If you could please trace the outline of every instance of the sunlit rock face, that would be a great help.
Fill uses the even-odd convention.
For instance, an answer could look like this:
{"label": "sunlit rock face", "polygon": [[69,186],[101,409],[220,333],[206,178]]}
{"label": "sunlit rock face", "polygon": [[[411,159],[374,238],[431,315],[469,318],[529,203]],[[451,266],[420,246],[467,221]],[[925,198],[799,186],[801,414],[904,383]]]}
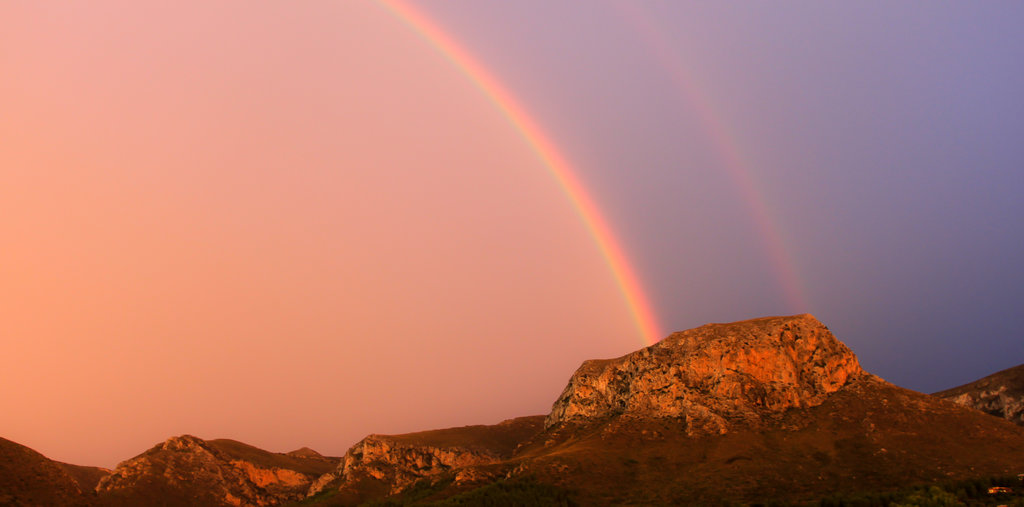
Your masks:
{"label": "sunlit rock face", "polygon": [[586,423],[611,418],[672,418],[684,421],[689,434],[721,434],[738,424],[755,425],[767,414],[780,412],[790,408],[816,406],[852,380],[865,375],[855,355],[813,316],[807,314],[789,317],[771,317],[726,324],[712,324],[673,334],[656,344],[616,359],[586,361],[574,374],[545,421],[545,428],[564,423]]}
{"label": "sunlit rock face", "polygon": [[937,393],[934,395],[1011,421],[1019,425],[1024,425],[1024,364],[996,373],[962,386]]}
{"label": "sunlit rock face", "polygon": [[227,440],[206,441],[190,435],[171,438],[136,457],[121,463],[112,473],[101,480],[95,490],[103,499],[113,500],[123,499],[128,504],[153,500],[170,505],[189,504],[251,506],[274,505],[301,499],[315,478],[336,465],[337,461],[317,456],[308,458],[267,452],[241,443]]}
{"label": "sunlit rock face", "polygon": [[347,483],[353,483],[363,479],[372,479],[387,484],[387,494],[394,494],[419,479],[459,468],[496,463],[503,457],[488,451],[473,450],[461,447],[439,447],[391,441],[388,436],[372,435],[365,438],[350,449],[337,470],[320,477],[310,489],[310,494],[317,494],[334,482],[341,481],[340,487],[344,488]]}
{"label": "sunlit rock face", "polygon": [[498,472],[481,469],[509,458],[519,444],[542,430],[543,416],[529,416],[507,420],[495,425],[459,427],[401,435],[370,435],[350,448],[336,469],[318,478],[309,490],[310,496],[332,489],[338,490],[341,497],[355,503],[377,495],[382,496],[400,492],[419,480],[448,474],[455,484],[494,481]]}

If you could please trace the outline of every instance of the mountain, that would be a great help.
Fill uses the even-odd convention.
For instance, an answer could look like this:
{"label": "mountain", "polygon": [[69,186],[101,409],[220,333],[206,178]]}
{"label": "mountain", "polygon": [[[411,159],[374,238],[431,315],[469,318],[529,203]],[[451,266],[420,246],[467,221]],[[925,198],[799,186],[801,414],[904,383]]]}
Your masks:
{"label": "mountain", "polygon": [[724,501],[761,502],[768,500],[806,501],[834,493],[894,489],[909,483],[1019,472],[1024,444],[1024,429],[888,383],[862,370],[854,354],[811,315],[797,315],[709,325],[671,335],[659,343],[617,359],[585,362],[574,374],[546,421],[546,431],[518,451],[519,473],[530,473],[579,492],[590,503],[715,503]]}
{"label": "mountain", "polygon": [[54,461],[27,447],[0,437],[0,505],[85,505],[93,499],[92,491],[101,476],[110,471],[101,468],[70,465]]}
{"label": "mountain", "polygon": [[934,396],[952,401],[1011,421],[1019,425],[1024,425],[1024,364],[1022,364],[993,374],[970,383],[934,394]]}
{"label": "mountain", "polygon": [[[384,442],[388,463],[409,461],[421,480],[396,487],[386,472],[370,472],[387,485],[376,490],[377,499],[392,494],[391,501],[414,503],[462,494],[479,483],[458,478],[500,479],[479,490],[498,495],[519,495],[568,494],[580,504],[701,504],[814,501],[838,493],[897,490],[910,484],[1020,473],[1024,468],[1024,428],[930,396],[900,388],[862,370],[855,355],[811,315],[797,315],[709,325],[671,335],[659,343],[615,359],[587,361],[574,373],[538,432],[515,447],[510,456],[488,462],[453,462],[445,467],[418,467],[418,451]],[[329,488],[309,501],[322,500],[324,504],[351,505],[368,498],[331,494]],[[366,460],[366,441],[349,452]],[[533,489],[532,482],[554,489]]]}
{"label": "mountain", "polygon": [[307,448],[276,454],[231,440],[205,440],[189,435],[171,438],[110,471],[55,462],[23,446],[0,439],[0,505],[88,505],[111,506],[158,505],[353,505],[377,501],[401,505],[440,501],[458,504],[524,505],[697,504],[815,502],[829,495],[892,491],[912,485],[1024,473],[1024,427],[948,400],[969,401],[1019,418],[1022,366],[934,396],[899,388],[863,370],[853,352],[810,314],[707,325],[670,335],[659,343],[614,359],[585,361],[573,374],[549,414],[512,419],[490,426],[469,426],[396,435],[369,435],[348,450],[343,458],[329,458]]}
{"label": "mountain", "polygon": [[224,439],[206,441],[189,435],[170,439],[133,458],[119,464],[114,471],[100,480],[96,488],[100,501],[106,505],[274,505],[303,498],[316,477],[335,469],[338,462],[337,458],[326,458],[306,449],[287,454],[273,453],[236,441]]}

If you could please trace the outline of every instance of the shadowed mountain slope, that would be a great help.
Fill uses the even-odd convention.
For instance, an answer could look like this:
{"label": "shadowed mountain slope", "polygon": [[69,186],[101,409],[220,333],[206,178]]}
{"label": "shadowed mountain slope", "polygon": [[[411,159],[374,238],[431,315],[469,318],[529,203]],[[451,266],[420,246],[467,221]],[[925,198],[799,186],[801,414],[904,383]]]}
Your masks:
{"label": "shadowed mountain slope", "polygon": [[92,491],[101,476],[110,471],[99,468],[64,464],[54,461],[27,447],[0,437],[0,505],[84,505],[94,500]]}
{"label": "shadowed mountain slope", "polygon": [[1019,425],[1024,425],[1024,364],[1003,370],[970,383],[951,389],[935,393],[934,396],[952,401],[1011,421]]}

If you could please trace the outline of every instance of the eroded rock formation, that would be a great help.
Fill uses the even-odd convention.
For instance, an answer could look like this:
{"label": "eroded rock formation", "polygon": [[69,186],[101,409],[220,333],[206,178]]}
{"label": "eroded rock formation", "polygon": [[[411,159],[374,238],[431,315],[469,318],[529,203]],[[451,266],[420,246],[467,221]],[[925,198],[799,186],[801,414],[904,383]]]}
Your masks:
{"label": "eroded rock formation", "polygon": [[390,495],[401,491],[420,479],[451,472],[454,483],[495,479],[475,468],[497,463],[511,456],[516,446],[541,430],[543,416],[531,416],[507,420],[495,425],[485,426],[481,425],[452,428],[401,435],[370,435],[349,449],[337,469],[317,479],[310,489],[310,496],[332,488],[340,490],[343,496],[354,500],[366,498],[372,494]]}
{"label": "eroded rock formation", "polygon": [[334,466],[337,462],[323,458],[305,458],[267,452],[238,442],[227,440],[206,441],[189,435],[169,439],[140,455],[122,463],[109,475],[100,480],[96,488],[102,499],[115,503],[119,500],[127,504],[156,500],[165,504],[248,505],[263,506],[301,499],[314,479]]}
{"label": "eroded rock formation", "polygon": [[767,413],[779,412],[789,408],[815,406],[852,380],[865,375],[853,353],[833,336],[826,327],[809,314],[789,317],[772,317],[727,324],[712,324],[673,334],[656,344],[616,359],[586,361],[572,377],[545,422],[545,428],[567,422],[586,423],[613,417],[670,418],[685,420],[688,434],[722,434],[736,424],[754,425]]}

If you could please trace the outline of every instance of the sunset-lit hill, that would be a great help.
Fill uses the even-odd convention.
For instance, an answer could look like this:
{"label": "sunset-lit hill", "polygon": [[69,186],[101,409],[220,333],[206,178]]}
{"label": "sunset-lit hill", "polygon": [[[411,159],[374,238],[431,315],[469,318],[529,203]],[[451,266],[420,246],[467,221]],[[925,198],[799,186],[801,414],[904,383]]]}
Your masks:
{"label": "sunset-lit hill", "polygon": [[172,438],[131,459],[119,464],[115,470],[99,482],[97,489],[100,501],[105,505],[270,505],[303,498],[313,480],[334,468],[339,460],[335,458],[325,458],[313,452],[273,453],[236,441],[224,439],[206,441],[189,435]]}
{"label": "sunset-lit hill", "polygon": [[852,382],[816,406],[785,411],[750,425],[739,424],[723,434],[687,437],[688,425],[680,420],[654,418],[623,423],[615,417],[581,427],[571,423],[543,434],[545,444],[523,449],[521,473],[532,474],[578,492],[583,503],[661,503],[704,504],[722,502],[811,501],[836,494],[898,490],[909,485],[934,481],[1010,475],[1022,470],[1021,457],[1024,452],[1024,432],[1008,423],[962,407],[939,403],[921,394],[890,385],[875,378],[867,377]]}
{"label": "sunset-lit hill", "polygon": [[1009,423],[890,384],[861,370],[855,355],[812,316],[801,315],[704,326],[670,336],[658,344],[617,359],[584,363],[572,378],[547,419],[547,430],[519,453],[521,473],[531,473],[578,492],[587,502],[680,503],[712,503],[720,501],[814,500],[834,493],[896,489],[909,483],[1018,473],[1024,451],[1024,430]]}
{"label": "sunset-lit hill", "polygon": [[[169,439],[110,471],[59,464],[19,444],[0,440],[0,505],[357,505],[378,500],[400,505],[437,503],[522,505],[699,504],[782,502],[814,502],[833,495],[892,492],[912,485],[1017,475],[1024,471],[1024,428],[958,404],[891,385],[862,369],[855,355],[811,315],[797,315],[709,325],[670,335],[659,343],[615,359],[585,361],[571,377],[549,414],[512,419],[490,426],[468,426],[396,435],[369,435],[350,448],[343,458],[328,458],[308,448],[277,454],[231,440],[205,440],[186,435]],[[1008,393],[1019,367],[963,387],[958,395],[992,391]]]}
{"label": "sunset-lit hill", "polygon": [[336,504],[353,504],[402,492],[421,479],[443,480],[455,490],[461,490],[473,485],[480,486],[504,477],[505,471],[503,463],[512,457],[516,447],[542,430],[544,416],[532,416],[507,420],[495,425],[481,425],[451,428],[398,435],[369,435],[348,451],[335,471],[321,477],[310,490],[310,494],[320,494],[320,500]]}
{"label": "sunset-lit hill", "polygon": [[935,393],[934,396],[952,401],[1011,421],[1019,425],[1024,425],[1024,365],[1019,365],[1001,371],[961,386]]}
{"label": "sunset-lit hill", "polygon": [[[473,493],[519,498],[571,498],[583,504],[714,504],[722,502],[811,501],[835,494],[895,490],[911,484],[1017,473],[1024,450],[1024,430],[1005,421],[890,384],[862,370],[854,354],[813,317],[802,315],[709,325],[672,335],[658,344],[613,360],[586,361],[574,374],[546,420],[544,429],[518,447],[510,458],[497,462],[418,468],[421,481],[397,487],[385,472],[375,475],[392,486],[378,488],[378,494],[398,493],[392,500],[416,503],[461,494],[460,500],[472,499]],[[326,491],[312,499],[343,506],[355,499]],[[419,453],[389,446],[387,461],[411,459]],[[465,492],[487,478],[505,479],[475,492]],[[349,455],[363,453],[358,444]]]}

